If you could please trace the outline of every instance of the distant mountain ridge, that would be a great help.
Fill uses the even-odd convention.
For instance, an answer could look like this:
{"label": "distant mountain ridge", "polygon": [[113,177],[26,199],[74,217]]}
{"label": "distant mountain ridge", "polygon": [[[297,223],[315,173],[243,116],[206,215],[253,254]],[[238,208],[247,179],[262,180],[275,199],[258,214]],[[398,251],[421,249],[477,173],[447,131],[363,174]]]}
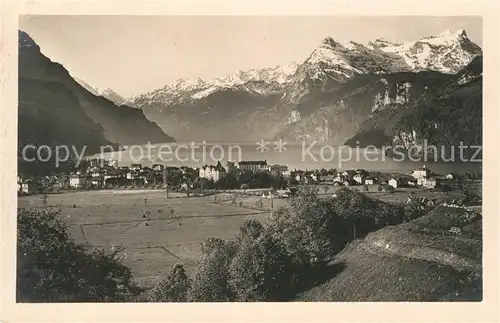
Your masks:
{"label": "distant mountain ridge", "polygon": [[471,41],[464,30],[453,32],[447,31],[435,36],[426,37],[410,42],[391,42],[380,38],[365,45],[352,42],[338,43],[329,36],[300,64],[292,64],[288,67],[247,71],[241,71],[225,78],[205,81],[199,79],[179,81],[175,84],[131,98],[130,104],[143,110],[148,119],[152,120],[181,140],[205,139],[214,141],[229,138],[236,141],[262,138],[283,138],[289,140],[318,140],[342,143],[356,134],[360,125],[376,110],[389,107],[393,109],[409,106],[420,95],[419,91],[425,88],[425,84],[442,75],[455,74],[482,53],[482,49]]}
{"label": "distant mountain ridge", "polygon": [[175,83],[171,85],[167,85],[163,88],[147,93],[135,96],[129,99],[137,106],[156,103],[177,104],[188,103],[194,100],[202,99],[213,93],[230,89],[236,89],[250,93],[265,95],[273,93],[282,90],[282,85],[289,81],[290,77],[295,73],[298,65],[294,62],[284,66],[277,66],[273,68],[253,69],[230,74],[222,78],[217,78],[207,81],[197,78],[190,80],[184,79],[180,79]]}
{"label": "distant mountain ridge", "polygon": [[77,82],[88,91],[95,95],[96,96],[101,96],[109,100],[115,104],[115,105],[119,106],[127,102],[127,99],[114,91],[113,90],[108,88],[106,89],[101,89],[93,86],[89,84],[85,81],[81,79],[74,77],[75,81]]}
{"label": "distant mountain ridge", "polygon": [[173,142],[173,138],[165,134],[155,123],[147,120],[141,110],[125,106],[118,107],[108,99],[91,93],[74,80],[66,69],[60,64],[53,62],[42,54],[39,47],[27,33],[19,30],[19,145],[31,143],[45,144],[51,146],[58,144],[88,146],[88,153],[96,152],[99,146],[105,144],[124,145],[145,144],[149,142]]}

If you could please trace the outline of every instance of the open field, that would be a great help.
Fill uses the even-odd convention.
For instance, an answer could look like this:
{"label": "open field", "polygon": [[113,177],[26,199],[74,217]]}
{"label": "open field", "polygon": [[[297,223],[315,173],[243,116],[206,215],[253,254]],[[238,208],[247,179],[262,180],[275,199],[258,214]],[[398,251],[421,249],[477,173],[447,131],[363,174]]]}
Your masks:
{"label": "open field", "polygon": [[[140,192],[89,191],[49,195],[47,205],[61,208],[64,222],[68,224],[70,234],[75,241],[96,248],[122,250],[121,254],[124,258],[123,263],[131,268],[134,277],[143,285],[150,285],[161,275],[165,273],[176,263],[183,263],[188,270],[192,269],[201,255],[200,242],[209,237],[232,238],[245,218],[253,218],[262,219],[268,214],[268,210],[241,207],[224,203],[215,204],[213,196],[190,198],[165,198],[165,193],[160,191]],[[18,208],[43,205],[41,196],[33,195],[18,198]]]}

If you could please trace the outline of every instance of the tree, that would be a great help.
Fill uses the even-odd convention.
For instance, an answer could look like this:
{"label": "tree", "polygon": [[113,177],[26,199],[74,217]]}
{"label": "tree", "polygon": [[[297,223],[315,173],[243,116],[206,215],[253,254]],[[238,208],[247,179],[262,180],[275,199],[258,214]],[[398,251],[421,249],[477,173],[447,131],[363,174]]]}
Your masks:
{"label": "tree", "polygon": [[190,280],[186,273],[183,264],[176,264],[170,271],[159,283],[152,291],[149,297],[149,301],[156,302],[187,302],[187,295],[190,284]]}
{"label": "tree", "polygon": [[357,239],[356,226],[356,222],[363,216],[365,200],[365,195],[346,188],[340,188],[336,193],[336,197],[333,202],[337,214],[341,217],[350,222],[352,226],[352,239]]}
{"label": "tree", "polygon": [[380,221],[381,218],[385,218],[385,214],[382,213],[380,208],[376,202],[360,192],[346,188],[341,188],[336,192],[337,197],[332,200],[334,210],[339,216],[347,221],[351,225],[352,231],[351,239],[355,239],[369,232],[374,228],[370,227]]}
{"label": "tree", "polygon": [[[348,243],[351,239],[356,239],[365,235],[390,223],[399,223],[404,216],[399,205],[393,205],[372,199],[360,192],[346,188],[342,188],[337,191],[337,197],[331,200],[333,205],[334,212],[346,222],[338,222],[333,226],[335,234],[341,236],[342,234]],[[350,225],[352,234],[346,236],[344,232],[349,232],[348,228],[343,225]]]}
{"label": "tree", "polygon": [[217,238],[209,238],[202,243],[202,251],[203,255],[201,259],[198,263],[192,278],[192,284],[188,294],[189,301],[203,302],[226,301],[234,301],[234,295],[229,284],[229,266],[237,250],[237,244],[233,241],[227,241]]}
{"label": "tree", "polygon": [[457,179],[457,183],[459,190],[460,188],[461,196],[466,196],[467,194],[465,193],[467,193],[470,181],[467,177],[467,175],[465,176],[458,176]]}
{"label": "tree", "polygon": [[17,235],[18,239],[17,252],[17,301],[26,301],[47,302],[54,301],[63,302],[70,301],[74,302],[93,301],[125,301],[138,294],[140,290],[131,283],[132,276],[129,268],[121,264],[118,252],[106,253],[101,250],[87,251],[81,246],[70,240],[67,231],[67,226],[59,219],[61,211],[54,208],[31,208],[18,211],[18,222]]}
{"label": "tree", "polygon": [[340,246],[336,243],[336,239],[333,228],[336,215],[331,206],[331,202],[327,200],[321,200],[317,198],[317,190],[310,187],[302,187],[297,194],[289,200],[286,207],[276,210],[271,218],[266,221],[266,229],[274,239],[280,242],[291,256],[292,262],[295,267],[307,267],[312,263],[317,263],[324,262],[330,259],[334,254],[340,250]]}
{"label": "tree", "polygon": [[287,270],[290,268],[288,255],[282,246],[266,232],[254,220],[243,224],[238,235],[239,248],[232,260],[229,268],[230,278],[229,283],[238,301],[275,301],[282,300],[288,295],[289,285],[289,277]]}

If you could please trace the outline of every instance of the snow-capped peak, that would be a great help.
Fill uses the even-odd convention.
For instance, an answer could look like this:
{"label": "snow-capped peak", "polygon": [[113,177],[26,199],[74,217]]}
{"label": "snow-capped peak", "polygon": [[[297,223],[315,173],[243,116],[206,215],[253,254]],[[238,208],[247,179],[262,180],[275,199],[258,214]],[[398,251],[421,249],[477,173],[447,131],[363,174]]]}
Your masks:
{"label": "snow-capped peak", "polygon": [[99,88],[91,85],[79,78],[75,77],[73,77],[75,81],[79,84],[89,92],[96,96],[100,96],[105,98],[109,100],[119,106],[120,105],[124,104],[127,100],[123,97],[111,89],[108,88],[104,89]]}
{"label": "snow-capped peak", "polygon": [[172,85],[166,87],[174,88],[178,90],[184,90],[184,91],[192,89],[201,86],[206,83],[201,78],[197,77],[198,78],[190,79],[181,79],[177,80],[177,82]]}
{"label": "snow-capped peak", "polygon": [[449,30],[445,30],[445,31],[435,36],[430,36],[421,38],[418,42],[424,42],[436,46],[446,46],[451,44],[457,42],[468,40],[465,30],[460,29],[455,32]]}
{"label": "snow-capped peak", "polygon": [[290,102],[308,93],[309,86],[322,86],[335,82],[342,83],[357,75],[401,72],[436,71],[444,73],[456,73],[465,66],[475,57],[482,54],[482,49],[468,39],[465,30],[460,29],[454,32],[448,30],[435,36],[423,37],[415,41],[395,42],[381,38],[362,44],[353,41],[339,42],[330,37],[325,37],[318,46],[302,64],[298,65],[294,63],[269,68],[245,70],[207,81],[199,79],[189,80],[180,80],[174,84],[152,92],[137,96],[134,100],[140,104],[151,104],[155,102],[178,102],[182,100],[199,99],[207,96],[219,90],[233,88],[254,93],[275,93],[279,88],[286,89],[286,96]]}
{"label": "snow-capped peak", "polygon": [[319,45],[304,62],[299,68],[300,72],[294,77],[291,85],[287,87],[287,101],[292,102],[297,102],[311,91],[311,86],[318,87],[323,87],[328,84],[345,82],[357,75],[403,72],[434,71],[445,73],[456,73],[465,66],[475,57],[482,54],[481,49],[469,40],[464,29],[453,32],[447,31],[435,36],[424,37],[415,41],[401,42],[394,42],[381,38],[362,44],[351,41],[339,42],[330,37],[324,38]]}
{"label": "snow-capped peak", "polygon": [[439,37],[467,37],[465,30],[461,29],[459,29],[455,32],[453,32],[448,29],[446,30],[434,37],[438,38]]}
{"label": "snow-capped peak", "polygon": [[320,47],[320,48],[331,49],[336,49],[344,47],[342,45],[342,44],[336,41],[331,37],[325,37],[322,41]]}
{"label": "snow-capped peak", "polygon": [[284,65],[279,65],[277,68],[281,70],[283,74],[288,75],[288,76],[292,75],[296,72],[299,65],[295,62],[291,62],[291,63]]}
{"label": "snow-capped peak", "polygon": [[[179,79],[175,83],[168,85],[161,89],[133,97],[128,101],[133,101],[139,106],[145,103],[150,104],[157,102],[168,102],[173,103],[193,99],[200,99],[206,97],[219,90],[236,88],[253,93],[265,94],[274,91],[287,83],[298,68],[298,64],[293,62],[285,65],[280,65],[269,68],[244,70],[221,77],[206,81],[199,78],[191,79]],[[190,95],[182,95],[187,92]]]}
{"label": "snow-capped peak", "polygon": [[460,29],[454,32],[447,30],[435,36],[427,36],[415,41],[403,42],[393,42],[380,38],[369,42],[365,45],[350,41],[340,43],[329,37],[324,38],[319,46],[304,63],[309,65],[310,75],[314,78],[321,78],[327,74],[336,73],[343,76],[339,80],[351,77],[356,74],[405,71],[433,70],[445,73],[455,73],[469,62],[476,56],[481,54],[481,49],[467,38],[466,30]]}
{"label": "snow-capped peak", "polygon": [[381,48],[389,46],[399,46],[402,44],[397,42],[392,42],[387,40],[383,38],[379,38],[375,40],[368,42],[368,47],[375,48],[373,47]]}

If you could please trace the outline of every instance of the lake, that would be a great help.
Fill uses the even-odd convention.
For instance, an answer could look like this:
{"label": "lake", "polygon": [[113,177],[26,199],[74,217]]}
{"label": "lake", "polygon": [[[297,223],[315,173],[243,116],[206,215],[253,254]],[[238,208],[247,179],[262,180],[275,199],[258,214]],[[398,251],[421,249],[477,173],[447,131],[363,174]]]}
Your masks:
{"label": "lake", "polygon": [[279,142],[263,142],[262,144],[252,143],[226,143],[222,144],[200,143],[179,143],[157,144],[127,147],[127,149],[117,152],[106,152],[92,156],[107,159],[117,160],[119,166],[128,166],[134,163],[139,163],[146,167],[155,164],[162,164],[170,166],[200,166],[208,164],[214,165],[219,161],[224,165],[229,161],[254,160],[266,160],[268,164],[281,164],[288,165],[289,169],[327,169],[334,168],[343,170],[348,169],[366,169],[371,171],[394,172],[407,173],[418,167],[425,165],[438,173],[459,172],[457,173],[478,172],[482,171],[482,161],[476,161],[434,162],[431,154],[427,162],[424,158],[411,160],[398,156],[394,157],[386,156],[381,149],[352,148],[344,146],[334,146],[322,144],[306,143],[299,143],[289,144],[284,141],[280,147]]}

